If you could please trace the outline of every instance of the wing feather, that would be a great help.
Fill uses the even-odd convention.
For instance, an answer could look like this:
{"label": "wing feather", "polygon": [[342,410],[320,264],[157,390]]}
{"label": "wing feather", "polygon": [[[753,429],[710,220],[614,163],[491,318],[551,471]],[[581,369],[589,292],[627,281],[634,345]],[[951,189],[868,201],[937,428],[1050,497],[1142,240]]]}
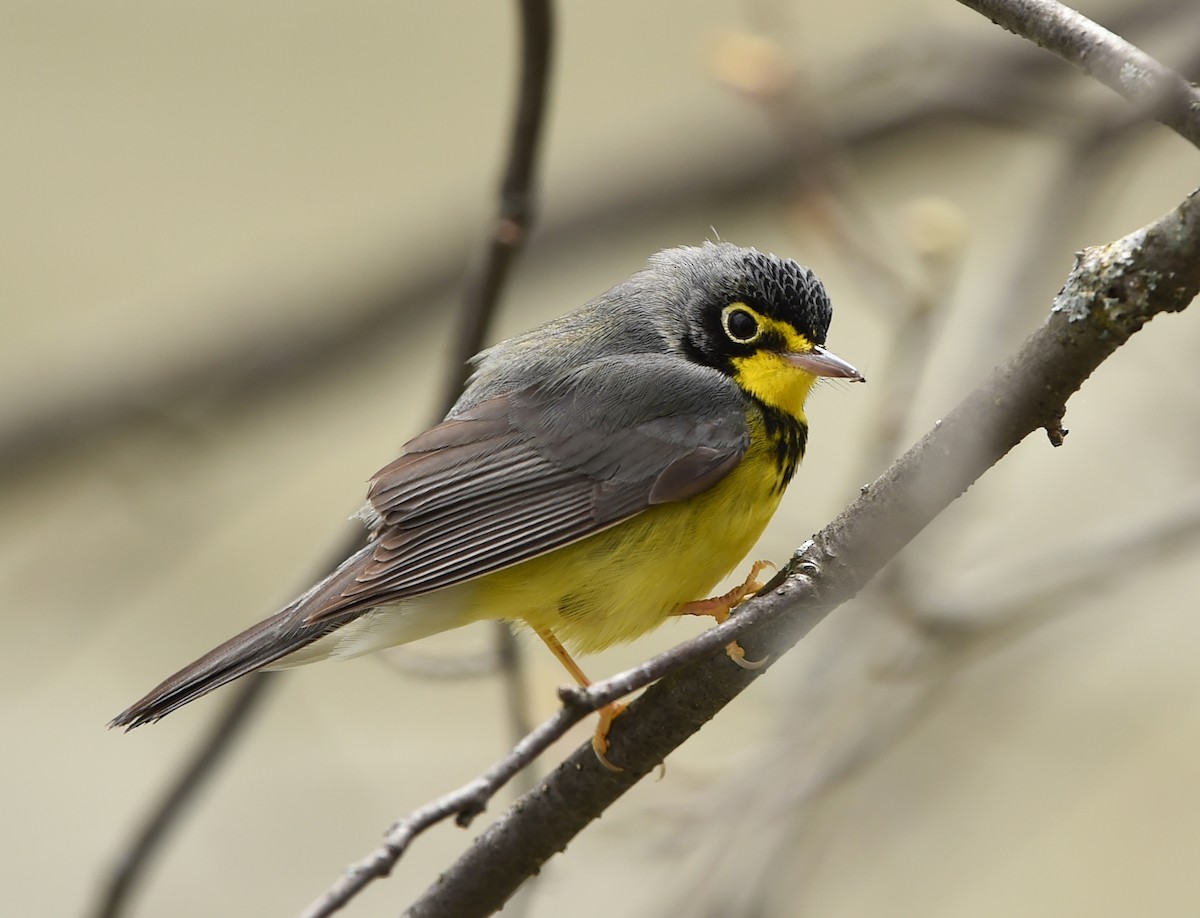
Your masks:
{"label": "wing feather", "polygon": [[304,609],[306,625],[439,589],[506,568],[606,529],[656,504],[686,499],[714,485],[738,463],[749,443],[743,397],[732,382],[719,373],[670,355],[634,355],[604,358],[527,388],[482,400],[406,444],[405,454],[373,477],[367,497],[380,520],[356,569],[342,572],[336,588],[323,590]]}

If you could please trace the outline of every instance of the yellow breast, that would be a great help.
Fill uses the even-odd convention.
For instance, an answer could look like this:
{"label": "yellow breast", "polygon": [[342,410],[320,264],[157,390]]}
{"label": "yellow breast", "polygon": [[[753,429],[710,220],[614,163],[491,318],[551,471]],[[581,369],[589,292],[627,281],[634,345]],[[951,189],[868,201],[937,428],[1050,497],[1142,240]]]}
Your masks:
{"label": "yellow breast", "polygon": [[535,627],[551,630],[567,647],[583,652],[594,652],[615,643],[631,640],[660,625],[678,605],[705,597],[750,551],[777,507],[783,491],[778,447],[760,422],[753,425],[750,448],[736,468],[712,488],[685,502],[656,506],[608,530],[551,553],[485,577],[471,584],[471,617],[522,620]]}

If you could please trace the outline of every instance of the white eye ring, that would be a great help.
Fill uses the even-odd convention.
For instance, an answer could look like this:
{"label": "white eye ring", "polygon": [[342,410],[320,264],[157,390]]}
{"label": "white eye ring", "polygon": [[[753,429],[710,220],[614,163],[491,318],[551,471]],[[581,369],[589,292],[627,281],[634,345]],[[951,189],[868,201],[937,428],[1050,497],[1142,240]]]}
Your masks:
{"label": "white eye ring", "polygon": [[[732,304],[724,309],[721,315],[721,321],[723,329],[730,340],[739,344],[752,344],[762,336],[762,327],[759,319],[754,313],[742,304]],[[746,319],[752,324],[752,328],[747,328]]]}

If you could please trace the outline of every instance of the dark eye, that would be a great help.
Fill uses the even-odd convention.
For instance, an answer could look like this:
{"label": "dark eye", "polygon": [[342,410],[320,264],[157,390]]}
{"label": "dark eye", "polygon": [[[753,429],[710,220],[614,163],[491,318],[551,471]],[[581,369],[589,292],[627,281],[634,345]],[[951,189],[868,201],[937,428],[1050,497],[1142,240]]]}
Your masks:
{"label": "dark eye", "polygon": [[735,305],[726,308],[722,314],[722,324],[726,333],[731,340],[740,344],[749,344],[755,341],[761,334],[761,329],[758,318],[747,309],[739,305]]}

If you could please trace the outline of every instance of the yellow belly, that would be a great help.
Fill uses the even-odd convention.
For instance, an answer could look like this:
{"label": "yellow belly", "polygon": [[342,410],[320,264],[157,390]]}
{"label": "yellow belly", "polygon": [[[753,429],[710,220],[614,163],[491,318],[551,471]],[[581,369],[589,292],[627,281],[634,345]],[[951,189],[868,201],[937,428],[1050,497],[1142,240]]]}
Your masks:
{"label": "yellow belly", "polygon": [[636,638],[661,624],[681,604],[705,597],[750,551],[777,507],[782,493],[773,445],[757,437],[740,464],[714,487],[687,501],[654,507],[621,524],[549,554],[484,577],[470,584],[470,619],[502,618],[549,630],[569,648],[586,653]]}

